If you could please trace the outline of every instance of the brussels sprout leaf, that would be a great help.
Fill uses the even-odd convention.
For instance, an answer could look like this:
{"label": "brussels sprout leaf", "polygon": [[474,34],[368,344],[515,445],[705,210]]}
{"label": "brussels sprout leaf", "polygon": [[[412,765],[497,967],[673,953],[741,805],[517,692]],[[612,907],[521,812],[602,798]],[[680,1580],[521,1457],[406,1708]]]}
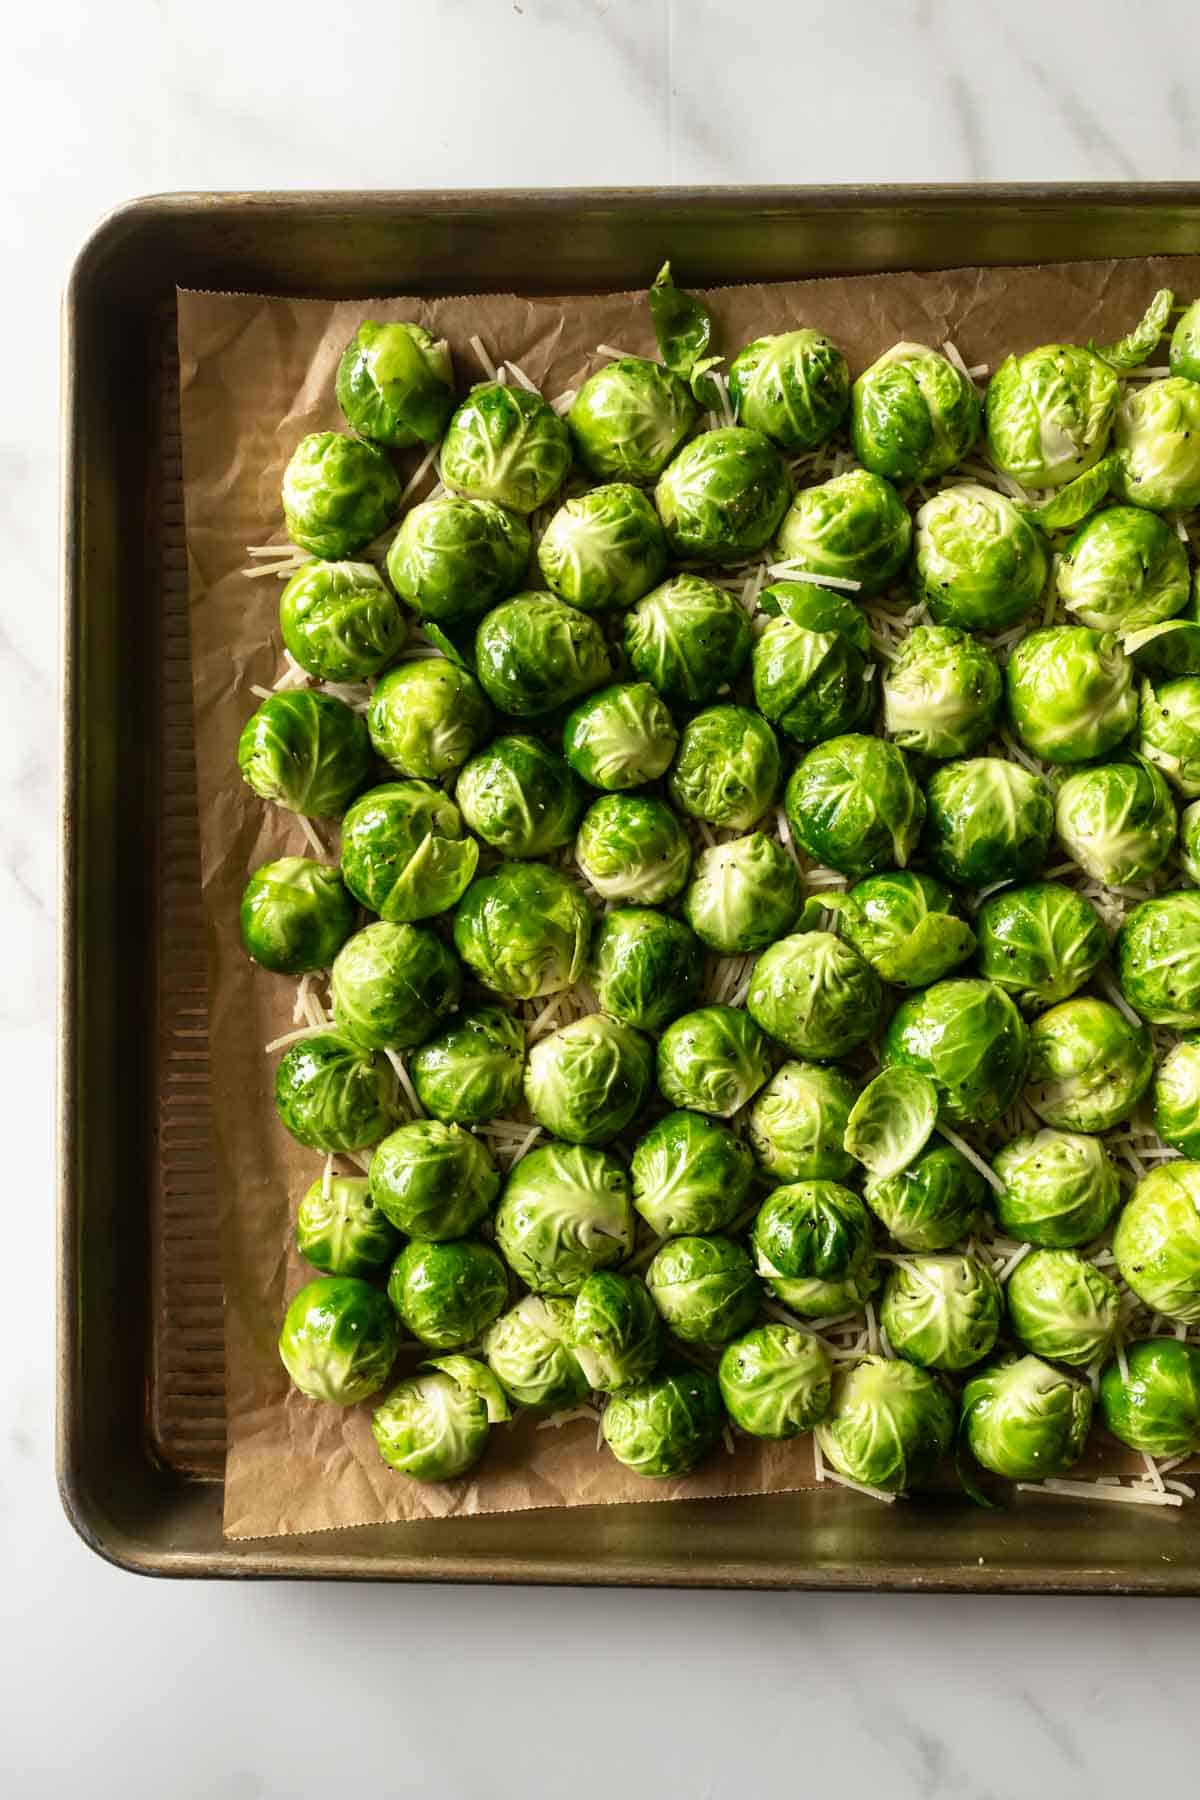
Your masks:
{"label": "brussels sprout leaf", "polygon": [[1122,370],[1135,369],[1144,364],[1159,342],[1167,325],[1174,300],[1173,291],[1163,288],[1155,294],[1142,318],[1128,334],[1110,346],[1092,346],[1098,355],[1112,367]]}
{"label": "brussels sprout leaf", "polygon": [[1105,456],[1093,467],[1059,490],[1046,501],[1038,505],[1022,505],[1017,508],[1025,518],[1047,530],[1066,530],[1079,524],[1109,495],[1116,459],[1112,456]]}
{"label": "brussels sprout leaf", "polygon": [[459,1386],[476,1394],[485,1404],[489,1423],[507,1422],[513,1416],[501,1384],[488,1366],[472,1357],[460,1354],[451,1354],[438,1358],[428,1359],[422,1366],[439,1370],[452,1378]]}
{"label": "brussels sprout leaf", "polygon": [[830,893],[823,897],[811,895],[806,898],[800,915],[792,928],[793,933],[806,933],[822,929],[822,917],[826,909],[836,911],[845,897],[839,893]]}
{"label": "brussels sprout leaf", "polygon": [[689,383],[693,396],[699,404],[711,410],[718,409],[721,404],[721,395],[718,385],[710,376],[709,371],[717,367],[725,359],[720,356],[702,357],[690,372]]}
{"label": "brussels sprout leaf", "polygon": [[649,291],[648,299],[660,352],[667,367],[686,382],[695,372],[699,378],[712,366],[714,359],[706,359],[712,335],[712,319],[706,308],[692,296],[677,288],[671,278],[670,263],[665,262]]}
{"label": "brussels sprout leaf", "polygon": [[1200,673],[1200,622],[1193,619],[1179,618],[1156,624],[1124,635],[1121,641],[1125,654],[1139,659],[1139,666],[1144,665],[1172,674]]}
{"label": "brussels sprout leaf", "polygon": [[430,620],[426,619],[422,621],[422,629],[430,642],[449,660],[461,668],[472,671],[473,662],[468,660],[467,653],[460,649],[448,634]]}
{"label": "brussels sprout leaf", "polygon": [[976,1477],[972,1458],[967,1444],[966,1417],[964,1412],[956,1435],[954,1456],[955,1470],[960,1484],[967,1497],[975,1504],[985,1509],[996,1510],[999,1504],[985,1493]]}
{"label": "brussels sprout leaf", "polygon": [[889,1178],[905,1169],[921,1151],[934,1129],[938,1107],[937,1092],[932,1082],[920,1072],[897,1066],[883,1069],[862,1091],[850,1112],[843,1139],[845,1150],[880,1178]]}

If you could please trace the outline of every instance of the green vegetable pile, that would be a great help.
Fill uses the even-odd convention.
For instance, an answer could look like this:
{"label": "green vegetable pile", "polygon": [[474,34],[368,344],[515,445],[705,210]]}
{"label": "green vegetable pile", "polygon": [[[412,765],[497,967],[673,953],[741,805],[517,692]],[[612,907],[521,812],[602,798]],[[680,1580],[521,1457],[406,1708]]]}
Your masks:
{"label": "green vegetable pile", "polygon": [[310,848],[252,871],[240,911],[245,950],[265,970],[297,980],[296,1029],[280,1041],[274,1095],[282,1127],[325,1159],[295,1203],[295,1245],[317,1274],[290,1299],[278,1351],[297,1390],[328,1405],[370,1404],[378,1453],[399,1474],[423,1483],[465,1476],[516,1408],[597,1422],[608,1454],[647,1479],[682,1478],[725,1441],[814,1436],[818,1473],[886,1499],[932,1479],[955,1447],[966,1491],[985,1499],[991,1475],[1064,1492],[1093,1426],[1153,1460],[1134,1497],[1177,1505],[1189,1490],[1158,1466],[1200,1451],[1200,600],[1193,560],[1200,503],[1200,302],[1173,329],[1167,375],[1145,369],[1177,310],[1166,292],[1117,344],[1025,347],[981,381],[951,345],[895,344],[855,378],[833,339],[808,326],[754,340],[722,363],[709,313],[662,269],[649,294],[660,358],[597,355],[577,388],[549,402],[510,364],[458,395],[451,347],[417,324],[363,322],[340,362],[335,391],[350,430],[304,437],[286,467],[282,510],[292,545],[279,622],[287,669],[242,730],[236,759],[254,793],[297,816]]}

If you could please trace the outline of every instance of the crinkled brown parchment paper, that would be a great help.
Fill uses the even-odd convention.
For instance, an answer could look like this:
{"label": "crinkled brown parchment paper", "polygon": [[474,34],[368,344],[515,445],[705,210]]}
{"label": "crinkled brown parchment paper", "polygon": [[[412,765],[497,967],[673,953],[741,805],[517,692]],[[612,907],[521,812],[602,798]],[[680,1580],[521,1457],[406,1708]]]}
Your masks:
{"label": "crinkled brown parchment paper", "polygon": [[[266,1536],[387,1521],[544,1507],[783,1491],[812,1484],[809,1440],[774,1446],[740,1439],[732,1456],[718,1451],[688,1480],[653,1484],[637,1479],[597,1446],[593,1421],[540,1430],[533,1414],[492,1432],[485,1459],[469,1479],[440,1486],[421,1486],[392,1473],[379,1459],[370,1435],[370,1405],[344,1411],[306,1401],[290,1388],[274,1346],[287,1299],[312,1273],[291,1248],[291,1218],[323,1159],[292,1142],[271,1104],[274,1058],[262,1046],[291,1028],[294,984],[251,966],[239,943],[238,902],[250,870],[275,856],[307,853],[300,829],[289,815],[261,803],[239,780],[234,751],[241,726],[256,704],[250,685],[272,686],[281,668],[277,581],[245,579],[246,547],[284,538],[279,501],[281,473],[298,439],[309,431],[344,428],[333,394],[339,352],[363,318],[417,320],[451,341],[460,392],[484,374],[467,340],[477,334],[493,359],[515,360],[552,400],[600,365],[597,344],[654,355],[654,341],[643,294],[536,299],[496,296],[332,302],[181,292],[178,300],[185,482],[202,852],[210,973],[212,1089],[227,1304],[228,1448],[224,1527],[234,1537]],[[730,353],[755,336],[803,324],[824,328],[841,344],[855,373],[896,340],[953,341],[972,366],[1054,339],[1110,341],[1130,327],[1157,286],[1190,296],[1200,292],[1200,257],[814,280],[717,290],[705,296],[716,320],[716,346]]]}

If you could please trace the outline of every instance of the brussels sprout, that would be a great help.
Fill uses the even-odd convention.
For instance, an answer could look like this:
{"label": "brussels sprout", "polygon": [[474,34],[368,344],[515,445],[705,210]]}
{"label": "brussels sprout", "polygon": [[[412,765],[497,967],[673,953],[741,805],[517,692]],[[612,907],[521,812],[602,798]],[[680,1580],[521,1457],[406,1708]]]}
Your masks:
{"label": "brussels sprout", "polygon": [[1158,1458],[1192,1455],[1200,1451],[1200,1347],[1169,1338],[1140,1340],[1127,1346],[1125,1354],[1129,1373],[1127,1380],[1116,1361],[1107,1366],[1101,1378],[1100,1405],[1104,1424],[1114,1437],[1140,1453]]}
{"label": "brussels sprout", "polygon": [[1064,1475],[1082,1454],[1092,1415],[1092,1394],[1087,1385],[1034,1356],[1009,1354],[989,1365],[967,1383],[962,1396],[962,1428],[972,1455],[986,1469],[1013,1480],[1036,1480]]}
{"label": "brussels sprout", "polygon": [[378,1390],[387,1379],[398,1350],[399,1334],[396,1318],[385,1296],[365,1281],[343,1276],[328,1276],[310,1282],[298,1291],[287,1308],[278,1341],[279,1355],[295,1387],[307,1397],[340,1406],[354,1405]]}
{"label": "brussels sprout", "polygon": [[747,1145],[730,1130],[697,1112],[673,1111],[658,1121],[638,1142],[632,1154],[631,1169],[634,1208],[658,1236],[704,1234],[722,1230],[733,1222],[747,1200],[753,1176],[753,1163]]}
{"label": "brussels sprout", "polygon": [[880,1272],[872,1247],[868,1246],[859,1260],[852,1265],[843,1278],[825,1279],[816,1277],[770,1278],[764,1283],[772,1295],[793,1313],[809,1318],[832,1318],[861,1308],[879,1286]]}
{"label": "brussels sprout", "polygon": [[600,480],[615,478],[640,482],[656,481],[694,424],[699,410],[683,382],[661,364],[647,359],[624,356],[605,365],[580,386],[566,419],[577,457],[587,471]]}
{"label": "brussels sprout", "polygon": [[468,670],[444,658],[422,658],[397,666],[382,677],[371,696],[367,717],[373,749],[401,775],[434,781],[463,765],[491,731],[492,711],[478,683]]}
{"label": "brussels sprout", "polygon": [[1179,838],[1180,862],[1190,881],[1200,886],[1200,800],[1181,810],[1179,817]]}
{"label": "brussels sprout", "polygon": [[465,834],[457,806],[436,787],[421,781],[397,781],[372,788],[349,809],[343,822],[341,860],[343,876],[351,892],[364,905],[390,923],[406,923],[441,913],[456,903],[471,883],[479,858],[479,844]]}
{"label": "brussels sprout", "polygon": [[860,468],[796,493],[779,529],[778,548],[782,560],[813,576],[855,582],[863,597],[883,591],[899,573],[907,561],[912,537],[911,516],[889,482]]}
{"label": "brussels sprout", "polygon": [[788,781],[785,800],[789,825],[802,848],[815,860],[854,878],[898,864],[903,868],[915,848],[925,813],[925,803],[903,752],[883,739],[850,733],[819,744],[805,756]]}
{"label": "brussels sprout", "polygon": [[525,1052],[524,1028],[520,1020],[496,1007],[482,1006],[461,1014],[412,1056],[409,1070],[419,1100],[425,1112],[444,1123],[475,1126],[509,1112],[521,1099]]}
{"label": "brussels sprout", "polygon": [[700,942],[721,955],[740,954],[765,947],[790,929],[802,909],[802,892],[795,864],[777,841],[759,832],[702,850],[694,864],[692,878],[683,900],[684,915]]}
{"label": "brussels sprout", "polygon": [[1147,1089],[1153,1074],[1153,1050],[1148,1031],[1131,1025],[1116,1007],[1092,997],[1077,997],[1052,1007],[1031,1025],[1027,1101],[1035,1113],[1049,1125],[1072,1131],[1103,1132],[1127,1117]]}
{"label": "brussels sprout", "polygon": [[290,811],[308,816],[340,816],[368,779],[372,764],[370,741],[365,721],[343,702],[330,695],[308,688],[273,693],[248,719],[238,740],[237,761],[243,779],[257,795]]}
{"label": "brussels sprout", "polygon": [[352,557],[379,535],[394,519],[401,504],[401,483],[393,464],[381,450],[358,439],[334,432],[323,432],[302,437],[286,467],[282,485],[282,501],[286,528],[292,542],[319,558],[338,562]]}
{"label": "brussels sprout", "polygon": [[938,1093],[930,1079],[915,1070],[899,1065],[886,1068],[864,1086],[850,1113],[844,1133],[844,1148],[877,1178],[888,1178],[909,1166],[924,1147],[934,1128],[938,1110]]}
{"label": "brussels sprout", "polygon": [[529,1152],[510,1173],[495,1219],[496,1244],[512,1269],[533,1292],[555,1296],[576,1295],[590,1274],[622,1261],[632,1251],[634,1228],[628,1178],[621,1162],[604,1150],[554,1142]]}
{"label": "brussels sprout", "polygon": [[454,795],[467,826],[486,843],[512,859],[536,858],[572,842],[586,803],[586,791],[576,772],[540,740],[523,734],[499,737],[461,769]]}
{"label": "brussels sprout", "polygon": [[927,810],[923,846],[936,871],[948,880],[965,885],[978,886],[1027,878],[1043,865],[1054,824],[1054,799],[1045,780],[1016,763],[993,756],[946,763],[932,773],[926,787]]}
{"label": "brussels sprout", "polygon": [[989,383],[985,405],[988,448],[995,465],[1026,487],[1060,487],[1094,466],[1105,453],[1121,397],[1114,370],[1091,350],[1072,345],[1050,344],[1004,359]]}
{"label": "brussels sprout", "polygon": [[287,857],[259,866],[244,889],[240,909],[240,930],[247,953],[261,966],[274,972],[294,976],[328,967],[355,926],[355,907],[337,870],[306,858]]}
{"label": "brussels sprout", "polygon": [[608,648],[595,620],[552,595],[530,591],[517,594],[488,613],[477,628],[475,647],[479,681],[495,706],[501,711],[518,717],[536,717],[566,704],[609,680],[611,669]]}
{"label": "brussels sprout", "polygon": [[954,902],[948,890],[930,876],[912,871],[894,871],[865,878],[843,895],[829,896],[836,906],[841,933],[885,982],[902,987],[921,987],[937,981],[970,956],[975,947],[975,936],[970,926],[953,912]]}
{"label": "brussels sprout", "polygon": [[768,1177],[782,1183],[822,1179],[841,1181],[854,1171],[854,1159],[844,1147],[843,1139],[855,1095],[854,1083],[839,1070],[791,1060],[782,1065],[758,1095],[748,1119],[748,1136],[759,1166]]}
{"label": "brussels sprout", "polygon": [[749,1014],[727,1005],[711,1005],[678,1017],[663,1033],[657,1049],[657,1081],[663,1095],[671,1105],[727,1118],[739,1110],[767,1080],[771,1069],[769,1050],[761,1031]]}
{"label": "brussels sprout", "polygon": [[481,1458],[489,1435],[488,1405],[479,1393],[447,1372],[435,1369],[403,1380],[373,1412],[371,1431],[382,1459],[396,1472],[422,1482],[451,1480],[467,1473]]}
{"label": "brussels sprout", "polygon": [[377,922],[352,935],[333,962],[331,988],[334,1018],[345,1036],[370,1049],[407,1050],[429,1038],[443,1017],[457,1008],[462,992],[462,970],[451,950],[428,928]]}
{"label": "brussels sprout", "polygon": [[1041,1249],[1026,1257],[1013,1271],[1006,1285],[1007,1308],[1012,1327],[1023,1346],[1033,1354],[1076,1367],[1088,1365],[1110,1354],[1119,1326],[1120,1293],[1111,1278],[1072,1249]]}
{"label": "brussels sprout", "polygon": [[831,1409],[815,1429],[823,1458],[847,1478],[894,1494],[925,1482],[950,1448],[954,1432],[954,1411],[950,1398],[935,1376],[911,1363],[871,1355],[852,1366],[834,1371]]}
{"label": "brussels sprout", "polygon": [[718,1443],[725,1423],[718,1382],[707,1370],[689,1365],[662,1373],[651,1380],[615,1395],[603,1411],[601,1428],[604,1440],[618,1461],[641,1476],[654,1479],[678,1478],[689,1474]]}
{"label": "brussels sprout", "polygon": [[1038,882],[1008,889],[985,900],[976,917],[980,974],[1012,995],[1024,1010],[1032,1011],[1054,1005],[1072,996],[1106,959],[1109,944],[1102,924],[1092,904],[1076,891],[1058,883]]}
{"label": "brussels sprout", "polygon": [[489,381],[473,388],[451,417],[440,450],[440,470],[445,486],[472,499],[490,501],[526,516],[545,504],[560,487],[573,459],[567,426],[539,394]]}
{"label": "brussels sprout", "polygon": [[468,1238],[448,1242],[411,1241],[398,1256],[389,1274],[387,1294],[410,1335],[434,1349],[456,1349],[475,1340],[499,1315],[508,1301],[508,1278],[502,1259],[491,1246]]}
{"label": "brussels sprout", "polygon": [[1170,341],[1169,361],[1172,375],[1189,379],[1194,382],[1200,382],[1200,301],[1194,301],[1184,312],[1178,321]]}
{"label": "brussels sprout", "polygon": [[1147,682],[1143,684],[1139,714],[1138,747],[1144,757],[1157,766],[1186,800],[1200,796],[1200,676],[1190,675],[1165,683],[1156,690]]}
{"label": "brussels sprout", "polygon": [[841,426],[849,409],[850,383],[847,361],[831,340],[809,327],[760,338],[742,348],[729,368],[729,395],[740,424],[764,434],[792,455],[813,450],[826,442]]}
{"label": "brussels sprout", "polygon": [[1027,615],[1045,588],[1049,562],[1043,538],[1008,499],[988,487],[967,483],[942,490],[923,504],[916,515],[914,585],[917,597],[925,601],[936,625],[993,633],[1003,632]]}
{"label": "brussels sprout", "polygon": [[466,1236],[487,1217],[500,1191],[500,1177],[484,1144],[469,1132],[431,1120],[415,1120],[396,1129],[379,1144],[371,1161],[368,1179],[371,1199],[395,1227],[411,1237],[440,1242]]}
{"label": "brussels sprout", "polygon": [[647,1380],[657,1366],[664,1338],[661,1321],[652,1297],[641,1280],[606,1270],[589,1276],[575,1298],[571,1344],[592,1391],[613,1392]]}
{"label": "brussels sprout", "polygon": [[682,811],[722,828],[746,830],[772,805],[780,779],[781,767],[778,744],[771,726],[756,713],[738,705],[713,706],[695,715],[684,728],[668,782],[671,797]]}
{"label": "brussels sprout", "polygon": [[1114,505],[1088,520],[1055,562],[1055,585],[1065,607],[1084,625],[1099,631],[1133,632],[1169,619],[1182,611],[1188,602],[1190,578],[1187,550],[1170,526],[1153,514],[1136,507]]}
{"label": "brussels sprout", "polygon": [[395,1257],[400,1246],[400,1235],[369,1198],[367,1178],[333,1175],[327,1183],[320,1178],[313,1182],[298,1206],[294,1237],[300,1255],[328,1275],[363,1277],[375,1274]]}
{"label": "brussels sprout", "polygon": [[824,1344],[815,1336],[782,1323],[770,1323],[756,1328],[724,1348],[717,1373],[722,1399],[733,1422],[752,1436],[775,1440],[789,1439],[812,1429],[829,1409],[832,1391],[832,1359]]}
{"label": "brussels sprout", "polygon": [[1200,892],[1188,889],[1159,895],[1136,906],[1126,918],[1116,941],[1116,966],[1120,990],[1127,1003],[1152,1024],[1188,1030],[1200,1027]]}
{"label": "brussels sprout", "polygon": [[992,652],[966,632],[953,627],[922,627],[914,628],[904,640],[894,660],[887,665],[883,681],[884,729],[903,749],[938,758],[962,757],[980,749],[992,734],[999,713],[1002,690],[1001,672]]}
{"label": "brussels sprout", "polygon": [[850,947],[828,932],[814,931],[782,938],[762,953],[755,966],[746,1000],[747,1011],[764,1032],[796,1056],[821,1061],[842,1056],[872,1035],[878,1023],[882,1006],[882,987],[873,969]]}
{"label": "brussels sprout", "polygon": [[394,1080],[389,1065],[344,1036],[328,1031],[294,1044],[281,1059],[276,1072],[274,1094],[276,1109],[284,1126],[299,1143],[329,1153],[366,1149],[378,1143],[393,1124]]}
{"label": "brussels sprout", "polygon": [[1175,809],[1165,778],[1145,758],[1131,755],[1114,762],[1082,769],[1068,776],[1059,787],[1055,802],[1055,828],[1060,843],[1081,869],[1106,886],[1117,887],[1144,881],[1162,866],[1174,845],[1177,829]]}
{"label": "brussels sprout", "polygon": [[750,654],[753,634],[745,609],[733,595],[698,575],[682,571],[657,587],[636,604],[625,619],[624,649],[633,670],[640,679],[650,682],[669,703],[702,706],[737,677]]}
{"label": "brussels sprout", "polygon": [[524,1095],[534,1119],[555,1137],[577,1144],[604,1144],[620,1133],[642,1109],[653,1082],[653,1049],[647,1039],[625,1022],[594,1012],[545,1035],[530,1048],[524,1075]]}
{"label": "brussels sprout", "polygon": [[1016,733],[1028,750],[1052,763],[1077,763],[1105,755],[1126,737],[1137,720],[1137,701],[1132,664],[1112,634],[1101,634],[1080,626],[1063,626],[1034,630],[1012,648],[1006,672],[1008,706]]}
{"label": "brussels sprout", "polygon": [[1009,995],[989,981],[966,978],[938,982],[903,1001],[887,1027],[882,1056],[884,1066],[905,1065],[931,1078],[939,1094],[941,1117],[948,1121],[986,1125],[1001,1117],[1020,1092],[1028,1053],[1027,1032],[1021,1016]]}
{"label": "brussels sprout", "polygon": [[368,563],[315,561],[304,566],[287,582],[280,599],[280,630],[286,650],[311,676],[330,681],[356,681],[376,674],[400,653],[406,634],[406,625],[397,604],[373,565]]}
{"label": "brussels sprout", "polygon": [[899,482],[923,482],[946,472],[970,450],[980,433],[980,402],[970,378],[938,351],[920,343],[900,342],[883,354],[854,383],[851,396],[850,435],[857,459],[866,469]]}
{"label": "brussels sprout", "polygon": [[1153,1098],[1155,1127],[1164,1141],[1190,1159],[1200,1157],[1200,1038],[1189,1038],[1175,1045],[1160,1064],[1154,1078]]}
{"label": "brussels sprout", "polygon": [[759,1310],[760,1291],[751,1257],[744,1247],[728,1237],[714,1236],[679,1236],[668,1240],[656,1253],[646,1271],[645,1282],[659,1314],[674,1337],[688,1343],[723,1344],[744,1330]]}
{"label": "brussels sprout", "polygon": [[1148,1309],[1188,1325],[1200,1324],[1200,1162],[1172,1161],[1161,1164],[1140,1180],[1118,1219],[1112,1245],[1119,1275]]}
{"label": "brussels sprout", "polygon": [[422,618],[451,625],[476,619],[521,586],[529,560],[531,541],[529,526],[518,514],[488,501],[445,495],[419,503],[406,514],[387,554],[387,572],[398,594]]}
{"label": "brussels sprout", "polygon": [[660,520],[649,500],[639,489],[621,482],[592,489],[578,497],[567,500],[552,518],[537,547],[538,564],[547,587],[564,600],[588,613],[627,609],[663,579],[668,560],[666,540]]}
{"label": "brussels sprout", "polygon": [[1004,1185],[992,1192],[992,1206],[1003,1231],[1020,1240],[1051,1249],[1073,1248],[1091,1242],[1106,1229],[1122,1199],[1117,1170],[1099,1137],[1046,1128],[1011,1139],[993,1158],[993,1169]]}
{"label": "brussels sprout", "polygon": [[677,454],[657,481],[655,501],[671,554],[679,558],[712,561],[736,560],[760,551],[774,536],[792,497],[788,474],[780,453],[765,435],[743,427],[722,427],[702,433]]}
{"label": "brussels sprout", "polygon": [[801,583],[781,583],[764,591],[762,602],[765,611],[779,602],[782,589],[789,589],[788,610],[769,620],[751,652],[755,704],[766,717],[795,742],[810,743],[850,731],[866,722],[873,707],[873,693],[867,678],[869,639],[864,615],[846,598],[810,587],[814,602],[806,607],[795,595],[805,593]]}
{"label": "brussels sprout", "polygon": [[592,914],[579,888],[558,870],[535,863],[507,862],[472,882],[459,905],[454,920],[454,944],[461,958],[488,987],[511,998],[530,999],[563,991],[581,978],[586,962]]}
{"label": "brussels sprout", "polygon": [[587,1397],[588,1381],[572,1347],[574,1310],[570,1301],[529,1293],[492,1325],[484,1335],[483,1350],[490,1368],[514,1403],[529,1407],[568,1408]]}
{"label": "brussels sprout", "polygon": [[583,818],[576,842],[575,855],[578,866],[590,885],[605,899],[661,903],[677,895],[686,885],[692,854],[686,830],[672,809],[660,800],[641,795],[612,794],[595,801]]}
{"label": "brussels sprout", "polygon": [[352,429],[363,437],[393,448],[406,448],[418,443],[434,444],[441,438],[454,406],[452,359],[448,344],[418,324],[363,322],[343,353],[338,366],[335,385],[338,403]]}
{"label": "brussels sprout", "polygon": [[1200,505],[1200,384],[1176,374],[1159,380],[1127,387],[1115,420],[1114,441],[1116,456],[1113,484],[1118,497],[1134,505],[1157,511],[1186,510]]}
{"label": "brussels sprout", "polygon": [[873,1235],[871,1216],[855,1193],[834,1181],[818,1179],[778,1186],[770,1193],[753,1222],[752,1241],[758,1273],[768,1278],[845,1280],[871,1256]]}
{"label": "brussels sprout", "polygon": [[879,1317],[894,1353],[911,1363],[944,1371],[959,1371],[979,1361],[993,1349],[999,1334],[1003,1304],[1001,1288],[991,1270],[971,1255],[917,1257],[895,1264],[886,1282]]}
{"label": "brussels sprout", "polygon": [[617,791],[636,787],[663,776],[674,756],[679,737],[673,719],[655,688],[648,682],[615,684],[589,696],[567,717],[563,735],[564,755],[574,771],[595,787]]}
{"label": "brussels sprout", "polygon": [[954,1146],[935,1138],[905,1170],[888,1177],[871,1176],[864,1185],[865,1202],[891,1235],[904,1249],[922,1252],[947,1249],[972,1232],[984,1206],[988,1186],[978,1171]]}
{"label": "brussels sprout", "polygon": [[704,973],[703,951],[700,942],[686,924],[650,908],[615,908],[600,919],[593,940],[591,958],[597,996],[603,1011],[626,1024],[647,1031],[658,1031],[698,1001]]}

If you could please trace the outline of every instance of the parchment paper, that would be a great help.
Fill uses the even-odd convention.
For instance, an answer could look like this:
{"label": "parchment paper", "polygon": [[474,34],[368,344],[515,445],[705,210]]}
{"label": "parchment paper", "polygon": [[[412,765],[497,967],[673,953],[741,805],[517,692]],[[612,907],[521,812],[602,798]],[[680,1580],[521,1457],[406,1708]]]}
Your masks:
{"label": "parchment paper", "polygon": [[[485,374],[467,339],[478,334],[493,359],[511,358],[553,399],[601,365],[597,344],[652,356],[655,343],[643,293],[549,299],[490,296],[333,302],[182,292],[178,296],[183,438],[203,875],[210,972],[210,1050],[226,1298],[228,1411],[225,1529],[231,1537],[257,1537],[406,1519],[555,1506],[778,1492],[813,1483],[809,1440],[775,1446],[738,1440],[734,1455],[718,1452],[687,1481],[648,1484],[597,1449],[591,1420],[539,1431],[534,1414],[493,1430],[482,1465],[463,1482],[424,1486],[395,1475],[380,1461],[369,1432],[370,1404],[345,1411],[307,1401],[290,1388],[274,1344],[287,1299],[313,1273],[291,1247],[291,1219],[323,1160],[294,1143],[277,1119],[271,1098],[274,1064],[262,1046],[291,1028],[294,984],[253,967],[239,943],[238,902],[250,870],[275,856],[308,853],[300,829],[288,814],[259,802],[239,779],[234,753],[241,726],[257,704],[249,685],[272,686],[281,668],[277,581],[245,579],[246,547],[284,539],[279,498],[282,471],[297,441],[309,431],[345,428],[333,395],[336,360],[362,318],[418,320],[451,341],[460,393]],[[1130,327],[1155,289],[1166,284],[1187,297],[1200,292],[1200,257],[826,279],[715,290],[705,296],[716,321],[716,347],[730,354],[752,337],[802,324],[824,328],[842,346],[855,373],[896,340],[953,341],[971,366],[1054,339],[1110,341]]]}

